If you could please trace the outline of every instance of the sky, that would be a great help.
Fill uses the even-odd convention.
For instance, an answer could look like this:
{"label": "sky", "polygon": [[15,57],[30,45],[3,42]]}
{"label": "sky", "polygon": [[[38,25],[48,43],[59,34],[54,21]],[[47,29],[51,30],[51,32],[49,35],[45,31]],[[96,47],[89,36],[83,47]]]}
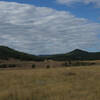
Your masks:
{"label": "sky", "polygon": [[0,45],[8,46],[17,50],[32,54],[40,55],[45,54],[54,54],[65,53],[71,51],[75,49],[81,49],[89,51],[94,52],[100,51],[100,0],[0,0]]}

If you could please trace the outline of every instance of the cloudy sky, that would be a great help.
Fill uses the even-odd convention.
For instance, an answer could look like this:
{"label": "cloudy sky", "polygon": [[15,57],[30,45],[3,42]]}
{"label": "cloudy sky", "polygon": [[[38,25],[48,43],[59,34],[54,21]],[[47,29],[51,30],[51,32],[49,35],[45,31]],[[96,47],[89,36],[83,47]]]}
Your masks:
{"label": "cloudy sky", "polygon": [[18,50],[33,54],[48,54],[61,53],[65,53],[75,49],[81,49],[91,51],[100,51],[100,0],[0,0],[0,45],[3,45],[8,46],[17,50]]}

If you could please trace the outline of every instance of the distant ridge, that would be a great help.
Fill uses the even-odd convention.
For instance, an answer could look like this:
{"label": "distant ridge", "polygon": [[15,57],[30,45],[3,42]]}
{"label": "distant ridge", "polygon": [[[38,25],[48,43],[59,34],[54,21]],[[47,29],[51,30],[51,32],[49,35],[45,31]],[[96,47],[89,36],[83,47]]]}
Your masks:
{"label": "distant ridge", "polygon": [[47,59],[58,60],[59,61],[72,60],[100,60],[100,52],[88,52],[83,50],[77,49],[74,50],[68,53],[63,54],[59,54],[48,56]]}
{"label": "distant ridge", "polygon": [[16,50],[10,48],[6,46],[0,46],[0,59],[5,60],[7,60],[11,58],[15,59],[24,60],[30,60],[28,61],[32,60],[37,61],[41,61],[42,59],[41,58],[34,55],[29,54],[22,52],[20,52]]}
{"label": "distant ridge", "polygon": [[10,48],[6,46],[0,46],[0,59],[5,60],[7,60],[11,58],[16,59],[30,61],[43,61],[47,59],[47,60],[51,59],[50,60],[62,61],[71,60],[100,60],[100,52],[88,52],[83,50],[77,49],[74,50],[68,53],[62,54],[48,55],[38,56],[29,54],[22,52],[20,52],[16,50]]}

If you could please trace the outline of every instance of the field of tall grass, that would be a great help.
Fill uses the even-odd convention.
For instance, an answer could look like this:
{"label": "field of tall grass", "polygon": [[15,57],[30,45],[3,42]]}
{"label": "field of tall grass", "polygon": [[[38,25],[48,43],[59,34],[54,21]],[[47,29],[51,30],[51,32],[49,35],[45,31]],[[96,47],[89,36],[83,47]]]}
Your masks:
{"label": "field of tall grass", "polygon": [[100,67],[98,66],[92,66],[88,67],[86,66],[84,67],[76,67],[58,68],[40,69],[27,69],[23,70],[13,69],[5,69],[0,70],[0,100],[100,100]]}

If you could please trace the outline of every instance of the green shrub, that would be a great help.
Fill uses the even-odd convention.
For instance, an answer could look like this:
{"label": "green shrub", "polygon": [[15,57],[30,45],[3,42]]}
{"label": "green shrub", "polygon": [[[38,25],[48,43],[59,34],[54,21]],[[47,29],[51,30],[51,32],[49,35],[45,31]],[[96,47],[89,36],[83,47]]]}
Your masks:
{"label": "green shrub", "polygon": [[12,68],[16,67],[16,64],[9,64],[8,67],[11,68]]}
{"label": "green shrub", "polygon": [[49,69],[50,67],[50,65],[47,65],[46,68]]}
{"label": "green shrub", "polygon": [[32,68],[35,68],[37,66],[34,64],[32,64]]}
{"label": "green shrub", "polygon": [[2,64],[1,63],[0,68],[7,68],[7,65],[6,64]]}
{"label": "green shrub", "polygon": [[61,65],[67,67],[68,65],[68,63],[66,62]]}

